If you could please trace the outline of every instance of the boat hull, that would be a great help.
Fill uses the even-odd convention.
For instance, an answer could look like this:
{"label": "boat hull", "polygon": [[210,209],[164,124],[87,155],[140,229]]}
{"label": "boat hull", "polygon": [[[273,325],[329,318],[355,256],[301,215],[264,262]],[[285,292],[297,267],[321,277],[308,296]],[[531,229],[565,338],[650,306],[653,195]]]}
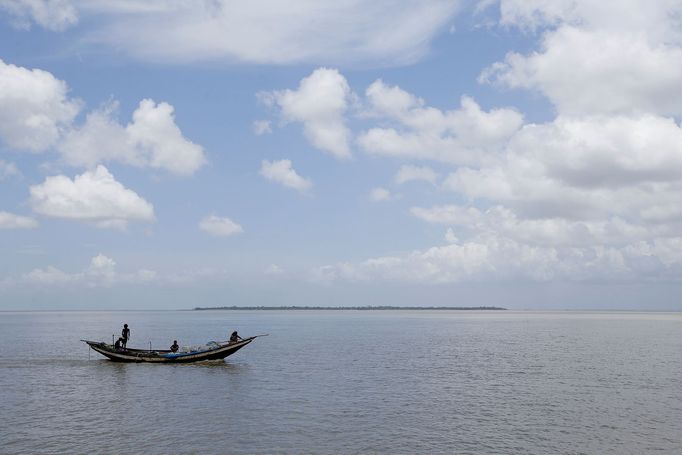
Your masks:
{"label": "boat hull", "polygon": [[94,350],[111,360],[116,362],[174,363],[188,363],[223,359],[233,354],[253,341],[257,337],[251,337],[235,343],[223,344],[213,349],[203,351],[184,353],[173,353],[170,351],[151,351],[135,349],[116,349],[111,345],[105,343],[86,340],[80,340],[86,343]]}

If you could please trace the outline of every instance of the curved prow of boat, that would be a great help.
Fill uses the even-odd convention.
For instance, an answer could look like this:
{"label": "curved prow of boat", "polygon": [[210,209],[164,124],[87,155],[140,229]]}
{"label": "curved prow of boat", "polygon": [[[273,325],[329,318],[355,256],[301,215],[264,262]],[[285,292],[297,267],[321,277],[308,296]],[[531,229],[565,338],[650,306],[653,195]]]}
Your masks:
{"label": "curved prow of boat", "polygon": [[185,363],[223,359],[239,350],[253,341],[257,336],[253,336],[241,340],[241,341],[229,343],[217,343],[209,348],[202,350],[187,352],[173,352],[169,350],[118,349],[116,349],[113,345],[95,341],[81,340],[89,345],[89,347],[113,361],[120,362],[138,362],[161,363]]}

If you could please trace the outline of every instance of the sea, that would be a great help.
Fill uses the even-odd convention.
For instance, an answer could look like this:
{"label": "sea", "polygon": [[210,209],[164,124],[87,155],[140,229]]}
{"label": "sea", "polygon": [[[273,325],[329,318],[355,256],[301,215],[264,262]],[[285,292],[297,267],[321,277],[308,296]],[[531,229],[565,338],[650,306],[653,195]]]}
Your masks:
{"label": "sea", "polygon": [[[368,311],[348,310],[214,310],[209,311],[51,312],[0,312],[0,454],[506,454],[682,454],[682,313],[396,310]],[[130,347],[167,349],[176,338],[181,346],[226,339],[234,329],[243,336],[266,334],[224,361],[177,365],[121,364],[108,361],[79,341],[84,338],[110,342],[126,322],[131,330]]]}

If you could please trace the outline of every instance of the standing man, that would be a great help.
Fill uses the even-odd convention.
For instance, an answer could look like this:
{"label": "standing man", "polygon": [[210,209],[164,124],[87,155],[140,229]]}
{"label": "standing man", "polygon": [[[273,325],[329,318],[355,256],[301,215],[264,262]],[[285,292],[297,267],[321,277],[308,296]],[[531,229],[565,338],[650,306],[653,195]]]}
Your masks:
{"label": "standing man", "polygon": [[129,329],[127,324],[124,324],[124,326],[122,330],[122,337],[121,335],[122,341],[122,345],[123,349],[126,349],[127,342],[130,338],[130,329]]}

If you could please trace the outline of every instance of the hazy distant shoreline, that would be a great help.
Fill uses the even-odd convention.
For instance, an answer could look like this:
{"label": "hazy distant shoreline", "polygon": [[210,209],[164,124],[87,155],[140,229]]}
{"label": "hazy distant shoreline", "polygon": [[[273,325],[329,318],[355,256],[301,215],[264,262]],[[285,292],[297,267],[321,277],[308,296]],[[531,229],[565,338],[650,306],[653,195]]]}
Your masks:
{"label": "hazy distant shoreline", "polygon": [[489,306],[469,307],[436,307],[432,306],[428,307],[415,307],[393,306],[341,306],[331,307],[309,306],[222,306],[218,307],[195,307],[193,311],[214,310],[461,310],[465,311],[478,310],[490,310],[494,311],[503,310],[507,308]]}

